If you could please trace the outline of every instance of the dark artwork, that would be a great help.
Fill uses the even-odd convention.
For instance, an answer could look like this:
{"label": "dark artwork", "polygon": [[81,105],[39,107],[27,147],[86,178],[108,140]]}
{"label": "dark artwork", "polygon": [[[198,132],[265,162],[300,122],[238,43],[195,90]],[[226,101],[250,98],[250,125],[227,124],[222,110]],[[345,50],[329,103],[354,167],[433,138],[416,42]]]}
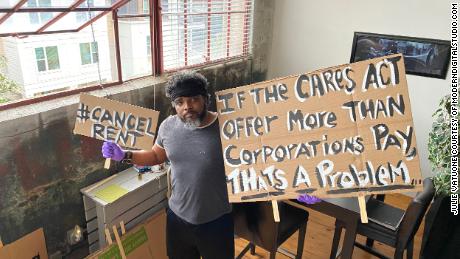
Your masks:
{"label": "dark artwork", "polygon": [[403,54],[407,74],[412,74],[445,79],[450,58],[450,41],[417,38],[397,36],[355,32],[353,42],[352,54],[350,59],[350,63],[373,58],[399,53]]}

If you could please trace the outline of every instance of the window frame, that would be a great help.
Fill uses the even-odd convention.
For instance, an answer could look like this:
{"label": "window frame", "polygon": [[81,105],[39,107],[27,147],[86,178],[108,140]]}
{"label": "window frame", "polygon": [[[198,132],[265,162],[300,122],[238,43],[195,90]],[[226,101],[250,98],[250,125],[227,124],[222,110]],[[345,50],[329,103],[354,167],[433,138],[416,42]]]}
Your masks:
{"label": "window frame", "polygon": [[[114,0],[110,7],[78,7],[86,0],[76,0],[70,7],[56,7],[34,8],[27,7],[28,0],[19,0],[14,7],[6,8],[0,8],[0,14],[5,13],[0,18],[0,26],[12,15],[19,12],[33,13],[34,12],[58,12],[58,14],[35,31],[28,32],[8,33],[0,34],[0,37],[16,37],[21,38],[30,35],[61,33],[78,32],[85,28],[107,14],[111,13],[113,18],[113,25],[115,45],[115,52],[118,80],[113,82],[96,85],[63,91],[37,97],[12,101],[0,105],[0,111],[6,110],[27,105],[63,97],[91,91],[98,89],[120,85],[126,82],[148,77],[176,71],[185,68],[190,68],[201,67],[233,60],[244,58],[250,55],[248,46],[249,38],[245,37],[245,48],[242,55],[209,61],[210,51],[208,47],[207,52],[207,57],[204,63],[187,66],[165,71],[163,67],[162,24],[161,0],[147,0],[149,5],[149,12],[145,13],[144,0],[140,0],[142,7],[140,11],[144,14],[128,15],[118,14],[118,9],[129,2],[131,0]],[[152,67],[152,74],[127,80],[123,80],[118,26],[118,20],[133,17],[149,17],[150,23],[150,55]],[[54,31],[45,31],[48,27],[57,22],[66,15],[73,12],[89,12],[92,11],[100,11],[101,13],[89,20],[78,28],[74,29]],[[253,0],[243,0],[246,5],[251,7],[245,11],[245,19],[253,17]],[[248,35],[248,30],[252,29],[245,26],[245,35]],[[207,0],[208,4],[208,13],[210,10],[210,2],[213,0]],[[58,45],[57,48],[59,69],[60,68]],[[209,24],[211,15],[210,12],[207,16]],[[209,45],[210,38],[208,34],[207,40]],[[48,68],[48,61],[46,60],[46,67]],[[40,73],[54,70],[41,71]],[[36,60],[37,72],[38,70],[38,65]],[[209,35],[211,30],[207,30]],[[31,0],[37,2],[40,0]],[[228,0],[229,3],[233,0]],[[98,55],[98,62],[100,62]]]}

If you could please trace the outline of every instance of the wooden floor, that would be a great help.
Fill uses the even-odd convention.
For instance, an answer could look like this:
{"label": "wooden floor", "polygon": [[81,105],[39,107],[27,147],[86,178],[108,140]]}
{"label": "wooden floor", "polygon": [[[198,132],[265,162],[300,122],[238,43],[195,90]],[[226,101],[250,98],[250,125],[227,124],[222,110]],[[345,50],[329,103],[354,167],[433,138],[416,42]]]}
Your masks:
{"label": "wooden floor", "polygon": [[[312,210],[309,210],[310,214],[307,228],[307,232],[304,247],[303,258],[329,258],[333,236],[335,219],[328,216]],[[391,195],[386,195],[385,202],[402,209],[406,209],[412,198],[401,194],[389,194]],[[414,239],[414,258],[418,259],[423,230],[423,224],[419,229]],[[296,233],[281,246],[284,248],[295,253],[297,245],[297,240],[298,234]],[[391,258],[393,257],[394,249],[375,241],[374,247],[385,255]],[[248,251],[244,258],[258,259],[263,258],[269,258],[268,252],[257,246],[256,251],[256,255],[252,256]],[[377,258],[356,247],[355,246],[353,254],[353,259],[362,259]],[[237,238],[235,241],[235,251],[236,255],[249,243],[243,239]],[[277,252],[276,258],[284,259],[289,258]],[[363,237],[358,235],[357,240],[361,242],[365,240]]]}

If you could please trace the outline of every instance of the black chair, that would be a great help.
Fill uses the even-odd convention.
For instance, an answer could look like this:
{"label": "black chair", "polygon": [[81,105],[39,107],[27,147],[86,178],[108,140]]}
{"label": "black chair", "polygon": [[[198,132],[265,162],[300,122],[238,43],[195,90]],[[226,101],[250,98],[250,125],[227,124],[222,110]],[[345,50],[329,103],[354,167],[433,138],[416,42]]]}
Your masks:
{"label": "black chair", "polygon": [[[394,258],[399,259],[403,259],[404,250],[407,250],[407,258],[410,259],[413,257],[413,239],[421,223],[425,213],[430,204],[435,192],[432,179],[428,178],[423,181],[424,188],[411,202],[405,211],[391,206],[378,199],[370,198],[366,204],[368,215],[369,223],[365,224],[361,223],[358,224],[357,234],[367,237],[366,245],[356,242],[354,245],[380,258],[388,258],[373,248],[373,241],[375,240],[395,248]],[[335,255],[337,251],[341,233],[343,226],[341,222],[337,219],[332,248],[331,255]]]}
{"label": "black chair", "polygon": [[291,206],[282,202],[278,202],[280,218],[280,222],[274,222],[273,210],[271,202],[251,202],[249,203],[233,203],[233,212],[235,228],[235,234],[240,237],[249,241],[249,243],[236,258],[241,258],[249,249],[254,256],[255,252],[255,246],[259,246],[270,252],[270,259],[274,259],[277,251],[278,251],[294,259],[294,255],[288,251],[278,247],[283,243],[299,229],[299,233],[296,258],[300,259],[302,256],[308,218],[308,212]]}

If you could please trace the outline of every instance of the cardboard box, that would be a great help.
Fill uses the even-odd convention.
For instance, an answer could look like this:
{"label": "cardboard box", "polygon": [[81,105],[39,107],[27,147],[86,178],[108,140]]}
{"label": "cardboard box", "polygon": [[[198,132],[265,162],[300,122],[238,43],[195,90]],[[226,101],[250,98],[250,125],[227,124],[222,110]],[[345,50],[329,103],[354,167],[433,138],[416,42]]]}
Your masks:
{"label": "cardboard box", "polygon": [[[168,258],[166,252],[166,214],[164,210],[161,210],[145,222],[127,233],[121,237],[121,241],[127,259],[159,259]],[[122,258],[119,248],[115,240],[112,244],[88,256],[87,259],[109,259],[116,258],[114,259]]]}
{"label": "cardboard box", "polygon": [[10,244],[0,247],[0,259],[47,259],[48,257],[45,240],[43,228],[40,228],[29,234]]}

